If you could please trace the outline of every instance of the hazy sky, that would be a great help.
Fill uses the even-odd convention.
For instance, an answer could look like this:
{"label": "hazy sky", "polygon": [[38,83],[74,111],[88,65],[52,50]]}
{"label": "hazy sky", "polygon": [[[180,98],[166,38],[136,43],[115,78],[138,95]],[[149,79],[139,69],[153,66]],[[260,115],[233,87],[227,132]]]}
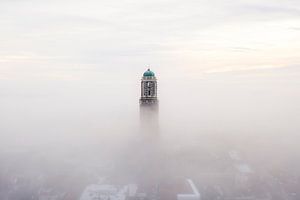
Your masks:
{"label": "hazy sky", "polygon": [[125,0],[121,1],[111,0],[87,0],[83,1],[75,0],[46,0],[42,1],[34,0],[0,0],[0,80],[24,80],[28,81],[41,80],[76,80],[84,78],[99,77],[109,80],[126,76],[131,77],[142,72],[148,64],[165,76],[174,77],[192,76],[206,73],[281,68],[293,68],[293,72],[298,71],[300,60],[300,2],[296,0],[246,0],[234,1],[226,0],[222,1],[212,0],[154,0],[150,1],[138,0]]}
{"label": "hazy sky", "polygon": [[75,0],[71,1],[65,0],[0,0],[0,82],[1,118],[7,121],[6,125],[9,129],[20,123],[28,124],[22,119],[30,119],[28,112],[32,114],[33,123],[47,112],[57,121],[66,112],[66,119],[70,116],[69,112],[78,114],[77,109],[83,112],[103,113],[107,112],[111,116],[127,115],[125,109],[138,111],[139,86],[140,78],[147,65],[151,66],[159,80],[159,95],[162,111],[168,107],[167,116],[177,108],[181,108],[188,113],[202,113],[205,108],[212,117],[219,116],[224,120],[234,110],[255,108],[254,118],[264,113],[272,115],[271,109],[276,108],[278,113],[285,114],[287,123],[299,113],[300,57],[300,0],[242,0],[238,1],[196,0],[154,0],[150,1],[138,0],[125,0],[121,1],[107,0]]}
{"label": "hazy sky", "polygon": [[[60,191],[61,184],[66,188],[64,192],[70,200],[69,191],[77,190],[79,195],[84,189],[85,179],[92,177],[86,184],[95,183],[94,177],[108,177],[105,167],[113,169],[107,171],[114,176],[131,176],[129,171],[147,174],[143,170],[155,171],[151,164],[160,163],[174,177],[190,177],[203,183],[203,189],[221,194],[220,183],[228,180],[229,159],[228,152],[236,149],[250,159],[259,178],[250,180],[272,188],[272,181],[265,185],[261,178],[271,179],[278,184],[287,183],[297,187],[296,182],[299,178],[300,96],[300,0],[107,0],[0,0],[0,199],[11,198],[4,196],[16,194],[28,199],[34,197],[31,193],[36,185],[36,194]],[[160,134],[149,137],[140,128],[139,111],[140,79],[148,64],[155,73],[158,81],[159,117]],[[299,191],[281,190],[286,199],[290,194],[296,200]],[[215,180],[206,175],[207,169],[217,172]],[[274,167],[280,169],[277,173],[263,174]],[[261,186],[261,191],[266,191],[266,198],[272,194]],[[246,194],[260,185],[244,190]],[[142,169],[132,167],[141,163]],[[224,194],[232,194],[225,187]],[[231,187],[233,182],[226,182],[226,186]],[[289,174],[283,182],[284,173]],[[164,172],[160,167],[159,174]],[[240,176],[232,176],[234,180]],[[25,197],[20,191],[26,192]]]}

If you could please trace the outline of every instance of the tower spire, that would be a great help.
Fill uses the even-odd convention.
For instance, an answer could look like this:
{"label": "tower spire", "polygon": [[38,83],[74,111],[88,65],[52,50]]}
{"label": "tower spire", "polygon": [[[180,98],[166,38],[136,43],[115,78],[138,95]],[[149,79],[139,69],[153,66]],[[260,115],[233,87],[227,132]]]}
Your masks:
{"label": "tower spire", "polygon": [[153,104],[151,105],[157,104],[157,81],[154,72],[151,71],[149,67],[146,72],[144,72],[141,82],[141,93],[140,104]]}
{"label": "tower spire", "polygon": [[148,68],[144,73],[141,80],[141,87],[140,108],[140,115],[141,123],[143,131],[149,132],[157,132],[158,130],[158,108],[157,87],[157,80],[154,72],[149,69],[151,68]]}

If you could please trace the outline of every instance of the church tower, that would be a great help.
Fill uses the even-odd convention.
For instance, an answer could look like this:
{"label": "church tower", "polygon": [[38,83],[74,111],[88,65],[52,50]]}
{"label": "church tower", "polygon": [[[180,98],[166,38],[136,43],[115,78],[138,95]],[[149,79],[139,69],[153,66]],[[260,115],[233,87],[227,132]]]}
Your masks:
{"label": "church tower", "polygon": [[145,131],[157,132],[158,130],[158,109],[157,88],[157,80],[154,73],[149,68],[146,72],[145,71],[141,80],[141,87],[140,108],[140,115],[142,130]]}

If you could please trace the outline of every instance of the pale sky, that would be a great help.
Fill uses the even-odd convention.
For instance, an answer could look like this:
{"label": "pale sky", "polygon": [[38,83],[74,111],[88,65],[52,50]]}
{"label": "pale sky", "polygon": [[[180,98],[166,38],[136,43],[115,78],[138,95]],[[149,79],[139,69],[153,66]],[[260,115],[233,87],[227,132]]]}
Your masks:
{"label": "pale sky", "polygon": [[48,143],[49,137],[56,141],[63,137],[72,138],[76,132],[80,142],[83,136],[106,133],[110,135],[123,134],[122,126],[131,128],[139,122],[139,109],[140,79],[149,64],[158,77],[158,94],[162,127],[177,126],[176,130],[194,133],[229,133],[261,135],[271,134],[286,137],[287,134],[299,133],[300,99],[300,0],[242,0],[238,1],[196,0],[124,0],[120,1],[110,0],[101,1],[97,0],[0,0],[0,142],[16,146],[20,143],[31,145],[33,140]]}
{"label": "pale sky", "polygon": [[213,0],[154,0],[150,1],[138,0],[125,0],[121,1],[109,0],[75,0],[71,1],[65,0],[25,0],[0,0],[0,80],[22,79],[26,80],[43,79],[78,79],[87,74],[92,75],[96,72],[103,75],[107,78],[118,77],[133,73],[134,77],[149,65],[163,74],[172,70],[174,76],[213,73],[232,71],[244,71],[261,69],[288,68],[298,69],[300,61],[300,0],[245,0],[235,1],[225,0],[221,1]]}

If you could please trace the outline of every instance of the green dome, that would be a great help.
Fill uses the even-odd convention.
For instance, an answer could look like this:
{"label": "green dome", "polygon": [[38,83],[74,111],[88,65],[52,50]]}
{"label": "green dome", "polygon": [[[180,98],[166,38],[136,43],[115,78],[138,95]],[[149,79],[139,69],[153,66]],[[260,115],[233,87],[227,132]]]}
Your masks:
{"label": "green dome", "polygon": [[154,72],[153,72],[149,69],[145,72],[144,72],[143,76],[145,77],[149,77],[153,76],[154,77],[155,76]]}

